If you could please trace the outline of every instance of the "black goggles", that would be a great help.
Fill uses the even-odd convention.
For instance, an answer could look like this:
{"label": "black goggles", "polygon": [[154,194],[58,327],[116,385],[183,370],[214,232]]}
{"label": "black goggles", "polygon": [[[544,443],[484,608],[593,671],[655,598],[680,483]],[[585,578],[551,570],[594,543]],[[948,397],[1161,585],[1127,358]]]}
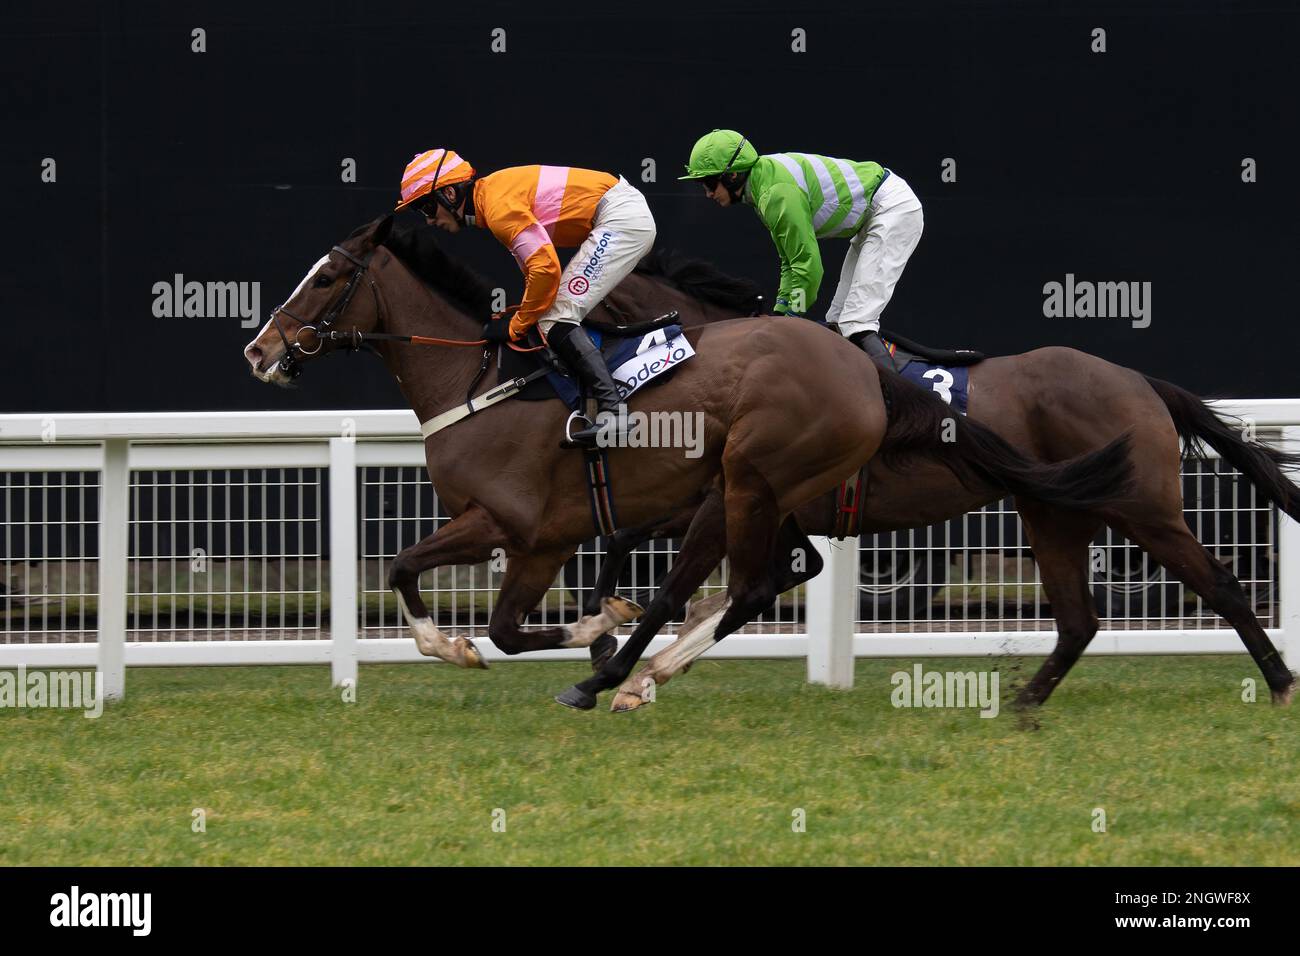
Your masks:
{"label": "black goggles", "polygon": [[716,175],[702,177],[700,180],[706,190],[711,193],[715,191],[721,180],[721,176]]}
{"label": "black goggles", "polygon": [[435,219],[437,212],[441,205],[438,199],[435,191],[430,193],[416,208],[418,212],[430,219]]}

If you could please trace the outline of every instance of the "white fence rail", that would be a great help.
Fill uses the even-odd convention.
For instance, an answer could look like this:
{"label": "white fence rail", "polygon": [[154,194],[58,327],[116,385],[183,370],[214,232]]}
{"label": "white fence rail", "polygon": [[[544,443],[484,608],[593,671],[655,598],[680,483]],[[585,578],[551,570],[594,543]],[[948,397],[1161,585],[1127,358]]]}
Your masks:
{"label": "white fence rail", "polygon": [[[20,415],[0,422],[0,667],[98,667],[108,697],[123,696],[126,666],[185,664],[330,663],[334,684],[356,679],[358,662],[423,660],[403,628],[385,581],[391,556],[445,522],[426,478],[416,418],[408,411]],[[709,653],[719,657],[807,657],[810,681],[850,686],[853,656],[1040,654],[1049,651],[1056,636],[1015,516],[1004,501],[945,526],[872,538],[861,543],[817,541],[828,566],[821,576]],[[1300,526],[1257,498],[1253,489],[1213,462],[1188,464],[1185,509],[1201,540],[1228,561],[1254,598],[1261,622],[1293,666],[1300,664]],[[1104,613],[1091,653],[1222,653],[1242,650],[1234,631],[1123,544],[1109,539],[1096,542],[1106,571],[1095,582]],[[488,659],[503,657],[485,639],[498,576],[491,567],[431,570],[421,583],[428,604],[450,629],[475,636]],[[1221,410],[1248,420],[1259,434],[1300,447],[1300,399],[1219,403]],[[589,549],[567,568],[536,617],[538,624],[572,620],[579,612],[581,591],[593,584],[598,552]],[[622,590],[643,591],[672,560],[671,547],[634,562]],[[586,651],[551,651],[528,659],[574,658]],[[724,570],[705,590],[726,586]],[[651,650],[672,639],[670,626]]]}

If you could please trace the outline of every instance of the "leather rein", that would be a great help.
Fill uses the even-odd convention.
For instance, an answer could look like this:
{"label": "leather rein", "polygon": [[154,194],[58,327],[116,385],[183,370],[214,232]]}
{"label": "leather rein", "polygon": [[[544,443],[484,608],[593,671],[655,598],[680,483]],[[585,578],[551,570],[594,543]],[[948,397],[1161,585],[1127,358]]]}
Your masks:
{"label": "leather rein", "polygon": [[[452,347],[475,347],[488,345],[488,339],[466,340],[447,339],[420,335],[403,335],[375,332],[364,333],[359,330],[337,330],[332,327],[346,312],[363,278],[368,280],[379,318],[382,323],[384,310],[375,280],[368,272],[374,252],[361,259],[336,244],[330,253],[338,253],[354,265],[354,269],[341,294],[317,323],[308,323],[282,305],[272,311],[270,318],[285,347],[285,354],[278,362],[279,368],[293,380],[302,373],[300,356],[311,356],[320,352],[326,341],[341,342],[352,351],[365,348],[368,341],[389,341],[406,344]],[[300,324],[291,342],[282,326],[279,317],[281,313]],[[301,342],[302,335],[309,329],[316,340],[314,348],[309,348]],[[546,346],[525,347],[506,342],[514,351],[529,352],[543,350]],[[498,321],[506,312],[494,314],[493,319]]]}

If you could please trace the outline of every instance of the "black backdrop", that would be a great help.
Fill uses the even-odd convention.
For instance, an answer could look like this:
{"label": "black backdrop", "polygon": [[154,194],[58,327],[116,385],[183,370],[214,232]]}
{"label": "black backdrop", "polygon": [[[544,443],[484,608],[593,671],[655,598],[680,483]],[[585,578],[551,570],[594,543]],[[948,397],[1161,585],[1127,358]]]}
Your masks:
{"label": "black backdrop", "polygon": [[[648,194],[661,242],[775,286],[776,262],[770,241],[750,209],[719,210],[676,176],[696,136],[718,125],[743,129],[763,152],[798,150],[881,161],[906,177],[926,205],[926,231],[886,315],[887,325],[928,342],[1006,352],[1066,343],[1214,395],[1300,396],[1294,355],[1298,240],[1296,170],[1297,17],[1294,4],[970,3],[567,3],[419,2],[404,4],[115,2],[7,5],[0,26],[4,100],[1,411],[397,407],[402,400],[375,359],[340,355],[311,368],[298,392],[275,390],[249,378],[240,350],[252,333],[235,318],[154,318],[152,285],[182,272],[188,280],[261,282],[261,322],[332,242],[393,205],[403,164],[418,150],[450,144],[484,170],[539,161],[620,171]],[[1045,319],[1042,286],[1069,273],[1088,280],[1152,282],[1152,326],[1139,330],[1123,319]],[[513,296],[521,284],[511,256],[484,232],[444,240]],[[816,313],[828,304],[845,244],[824,243],[827,277]],[[339,181],[344,157],[357,160],[357,183]],[[42,158],[57,160],[57,182],[41,182]],[[1257,160],[1258,182],[1242,182],[1242,158]],[[957,182],[940,181],[943,158],[957,160]],[[806,30],[807,53],[791,52],[792,29]],[[207,52],[190,51],[194,27],[206,29]],[[1093,28],[1105,28],[1107,52],[1091,53]],[[490,51],[494,27],[506,29],[506,53]],[[641,181],[644,158],[657,161],[657,182]]]}

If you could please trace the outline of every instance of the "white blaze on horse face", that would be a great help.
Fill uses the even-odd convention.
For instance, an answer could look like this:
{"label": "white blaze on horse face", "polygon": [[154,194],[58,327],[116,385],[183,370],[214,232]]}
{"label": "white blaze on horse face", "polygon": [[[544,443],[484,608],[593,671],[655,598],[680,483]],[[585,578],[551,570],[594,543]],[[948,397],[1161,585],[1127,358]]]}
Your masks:
{"label": "white blaze on horse face", "polygon": [[328,253],[318,260],[311,268],[291,294],[284,302],[284,306],[293,301],[296,297],[319,270],[324,265],[330,260],[330,254]]}
{"label": "white blaze on horse face", "polygon": [[[293,301],[320,269],[324,265],[329,261],[331,255],[327,253],[318,260],[311,268],[284,303],[284,306]],[[245,349],[245,356],[249,356],[250,350],[256,347],[258,342],[273,329],[273,319],[269,319]],[[269,380],[270,376],[269,370],[264,377],[260,375],[264,381]],[[250,358],[250,364],[257,364]]]}

